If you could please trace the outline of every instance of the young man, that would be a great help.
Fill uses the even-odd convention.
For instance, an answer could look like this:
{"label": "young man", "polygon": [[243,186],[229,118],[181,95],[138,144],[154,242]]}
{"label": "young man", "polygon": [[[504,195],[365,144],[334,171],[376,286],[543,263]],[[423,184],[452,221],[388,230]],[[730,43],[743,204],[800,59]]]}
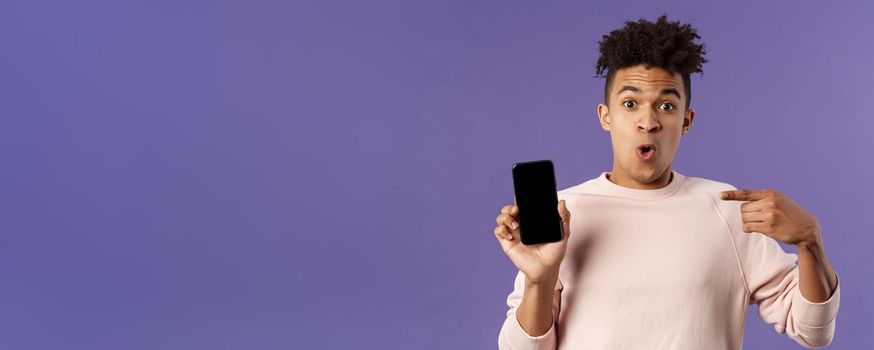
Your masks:
{"label": "young man", "polygon": [[[761,319],[809,349],[828,345],[833,337],[840,296],[839,281],[825,254],[820,226],[817,219],[784,195],[774,190],[739,190],[729,184],[680,174],[670,167],[682,136],[688,132],[696,113],[689,106],[691,94],[690,73],[701,73],[705,49],[693,40],[701,38],[690,25],[670,22],[663,15],[655,23],[641,19],[602,37],[596,71],[600,76],[606,71],[605,103],[597,105],[601,127],[610,133],[614,157],[612,171],[558,192],[564,239],[559,242],[527,246],[520,242],[517,219],[518,206],[503,206],[494,233],[504,252],[519,270],[514,289],[507,299],[509,310],[499,335],[499,349],[741,349],[747,305],[757,302]],[[786,254],[776,242],[797,245],[797,254]]]}

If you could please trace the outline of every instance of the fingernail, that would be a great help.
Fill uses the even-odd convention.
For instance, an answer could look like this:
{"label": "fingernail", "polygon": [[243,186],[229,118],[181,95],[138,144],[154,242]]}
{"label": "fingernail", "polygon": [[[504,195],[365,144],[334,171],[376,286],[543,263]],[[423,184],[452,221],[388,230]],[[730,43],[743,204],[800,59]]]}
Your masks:
{"label": "fingernail", "polygon": [[511,223],[511,227],[512,229],[516,229],[518,227],[518,223],[514,221],[514,222]]}

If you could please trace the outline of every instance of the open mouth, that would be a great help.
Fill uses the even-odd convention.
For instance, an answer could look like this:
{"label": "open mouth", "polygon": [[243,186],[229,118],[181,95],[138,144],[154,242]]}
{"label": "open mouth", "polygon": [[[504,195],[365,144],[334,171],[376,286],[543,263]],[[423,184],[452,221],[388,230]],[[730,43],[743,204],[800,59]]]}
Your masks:
{"label": "open mouth", "polygon": [[640,145],[637,149],[637,153],[640,158],[644,160],[648,160],[652,158],[654,155],[656,150],[656,146],[650,143],[645,143]]}

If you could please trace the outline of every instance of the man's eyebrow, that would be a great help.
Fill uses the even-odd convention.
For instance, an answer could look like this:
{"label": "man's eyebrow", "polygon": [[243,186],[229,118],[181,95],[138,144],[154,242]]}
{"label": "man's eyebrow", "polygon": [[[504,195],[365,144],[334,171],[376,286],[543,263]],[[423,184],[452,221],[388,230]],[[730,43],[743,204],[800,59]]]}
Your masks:
{"label": "man's eyebrow", "polygon": [[640,91],[637,87],[626,85],[625,86],[621,86],[623,87],[617,92],[617,95],[620,94],[625,91],[639,92]]}
{"label": "man's eyebrow", "polygon": [[676,96],[678,99],[681,98],[680,94],[678,90],[674,88],[666,88],[662,90],[661,94],[664,95],[672,94]]}

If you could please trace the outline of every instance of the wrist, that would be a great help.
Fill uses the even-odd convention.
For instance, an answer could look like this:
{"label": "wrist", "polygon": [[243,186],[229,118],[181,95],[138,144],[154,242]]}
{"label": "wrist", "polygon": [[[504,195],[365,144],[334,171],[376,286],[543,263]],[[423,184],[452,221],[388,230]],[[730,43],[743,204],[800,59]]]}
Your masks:
{"label": "wrist", "polygon": [[558,277],[558,273],[550,273],[543,276],[533,279],[526,276],[526,289],[552,290],[555,286],[557,282]]}
{"label": "wrist", "polygon": [[818,226],[811,229],[807,236],[798,243],[796,245],[797,248],[812,250],[816,249],[822,246],[822,242],[821,231]]}

